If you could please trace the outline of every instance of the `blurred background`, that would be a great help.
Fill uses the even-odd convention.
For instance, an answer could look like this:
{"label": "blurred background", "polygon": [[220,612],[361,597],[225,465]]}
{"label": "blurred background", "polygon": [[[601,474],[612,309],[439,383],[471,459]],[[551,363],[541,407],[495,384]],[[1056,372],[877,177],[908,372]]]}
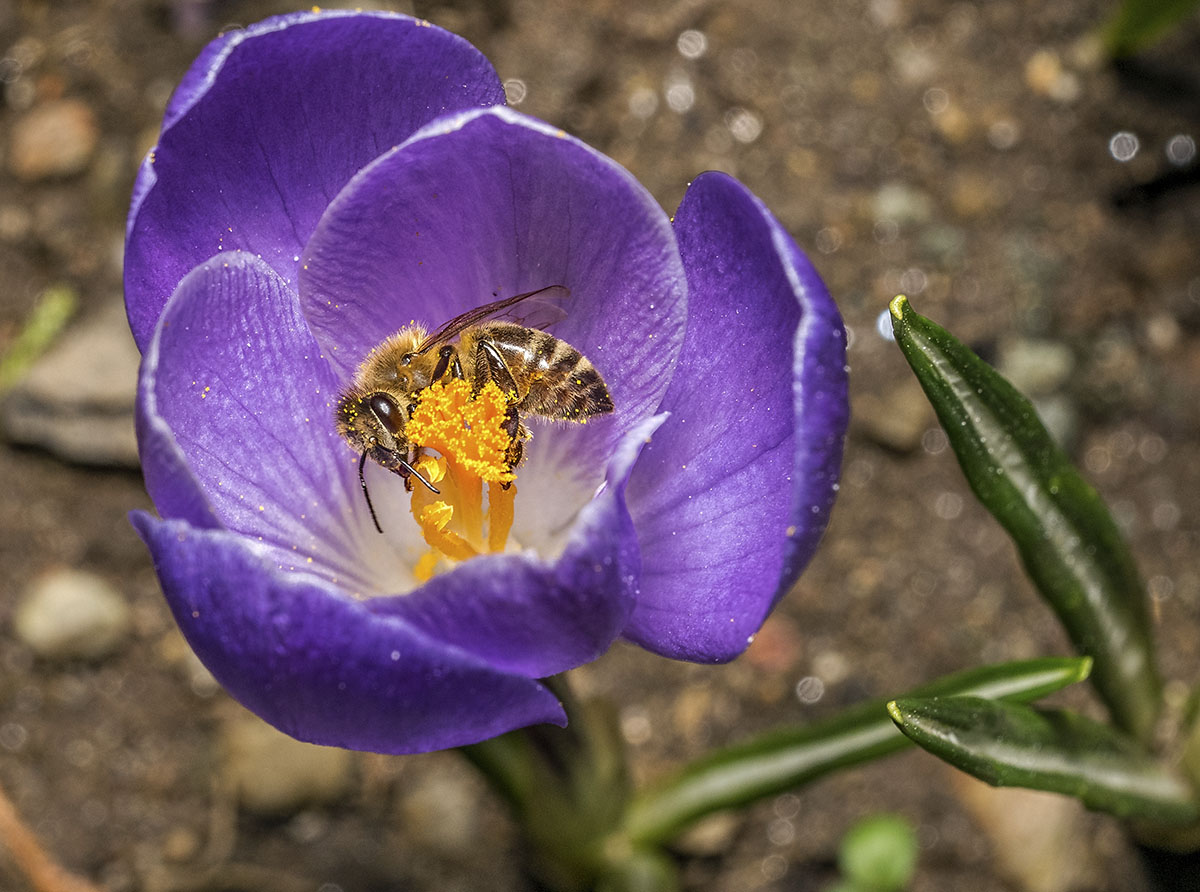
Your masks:
{"label": "blurred background", "polygon": [[[1064,635],[1023,578],[1011,544],[971,497],[938,426],[888,333],[886,303],[897,292],[963,338],[1033,397],[1044,419],[1104,496],[1133,544],[1152,597],[1162,668],[1178,698],[1200,651],[1200,197],[1200,23],[1194,17],[1128,62],[1108,63],[1094,34],[1116,7],[1100,0],[940,2],[933,0],[680,0],[658,4],[620,0],[369,4],[416,14],[464,35],[494,61],[513,105],[571,131],[623,163],[672,211],[695,173],[715,167],[740,177],[769,205],[822,271],[848,322],[854,412],[840,500],[821,553],[742,659],[724,668],[673,664],[623,645],[575,675],[580,691],[616,701],[638,778],[657,777],[681,760],[780,723],[808,721],[869,696],[897,693],[935,676],[979,663],[1070,652]],[[135,168],[152,142],[170,91],[201,46],[221,30],[294,8],[290,3],[185,0],[0,0],[0,782],[28,825],[62,862],[113,892],[207,890],[525,890],[514,836],[497,802],[454,754],[392,758],[305,747],[270,731],[230,701],[194,659],[173,625],[126,512],[149,507],[137,469],[131,416],[137,355],[122,321],[121,258],[124,218]],[[682,844],[690,890],[819,890],[834,881],[837,842],[856,819],[882,810],[903,814],[918,831],[917,890],[1140,890],[1138,859],[1117,825],[1056,798],[991,790],[957,777],[927,754],[911,752],[706,824]],[[0,845],[0,890],[30,888]],[[1065,699],[1097,716],[1099,707],[1081,687]]]}

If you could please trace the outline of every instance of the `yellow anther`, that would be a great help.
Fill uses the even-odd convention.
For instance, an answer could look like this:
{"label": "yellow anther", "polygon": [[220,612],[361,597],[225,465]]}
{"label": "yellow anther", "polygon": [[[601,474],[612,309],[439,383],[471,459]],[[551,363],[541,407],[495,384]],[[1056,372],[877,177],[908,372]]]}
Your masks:
{"label": "yellow anther", "polygon": [[445,529],[453,514],[453,509],[443,502],[435,502],[424,509],[417,518],[419,526],[426,541],[430,546],[453,560],[466,560],[479,554],[473,546],[456,533]]}
{"label": "yellow anther", "polygon": [[[421,453],[413,464],[416,471],[439,490],[436,494],[420,484],[413,487],[411,510],[431,551],[421,558],[413,571],[421,582],[431,578],[445,558],[457,562],[481,554],[504,551],[514,519],[515,476],[508,465],[508,454],[513,440],[503,428],[510,409],[506,395],[490,381],[477,395],[465,381],[455,380],[434,385],[422,391],[420,401],[405,426],[405,434],[413,444],[439,454]],[[487,482],[487,503],[485,511],[482,483]]]}
{"label": "yellow anther", "polygon": [[415,412],[405,425],[405,433],[411,441],[439,452],[482,480],[499,483],[510,482],[516,478],[508,468],[505,457],[512,440],[502,426],[509,407],[506,396],[494,382],[488,382],[477,395],[473,395],[471,386],[462,380],[457,379],[444,383],[437,383],[423,391]]}

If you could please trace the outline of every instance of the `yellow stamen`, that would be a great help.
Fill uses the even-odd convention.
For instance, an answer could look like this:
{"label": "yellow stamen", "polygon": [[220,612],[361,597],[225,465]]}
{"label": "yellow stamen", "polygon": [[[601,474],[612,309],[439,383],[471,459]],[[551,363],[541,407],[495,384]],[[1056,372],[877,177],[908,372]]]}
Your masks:
{"label": "yellow stamen", "polygon": [[[413,488],[411,509],[432,551],[422,557],[414,571],[422,581],[431,577],[443,557],[458,562],[482,553],[504,551],[513,521],[515,493],[514,476],[505,459],[512,442],[503,425],[510,406],[504,393],[491,381],[476,395],[465,381],[454,380],[433,385],[422,392],[420,402],[405,426],[406,436],[422,449],[436,450],[440,456],[421,454],[414,464],[417,471],[441,491],[436,495],[418,483]],[[483,481],[489,483],[486,513],[483,502]]]}
{"label": "yellow stamen", "polygon": [[506,489],[500,484],[489,482],[488,487],[489,528],[488,533],[488,550],[492,552],[502,552],[505,548],[514,518],[514,506],[517,487],[513,483]]}
{"label": "yellow stamen", "polygon": [[417,581],[422,584],[428,581],[434,576],[437,564],[440,560],[439,553],[432,549],[421,556],[414,569],[414,575]]}
{"label": "yellow stamen", "polygon": [[453,460],[482,480],[501,483],[514,481],[515,476],[507,467],[504,457],[512,441],[501,427],[509,406],[507,399],[495,382],[488,382],[477,395],[472,395],[472,388],[464,381],[456,379],[445,383],[437,383],[421,392],[420,402],[404,428],[410,441],[439,452],[445,457]]}
{"label": "yellow stamen", "polygon": [[454,512],[450,505],[440,501],[425,507],[417,519],[427,544],[454,560],[466,560],[479,554],[473,546],[456,533],[445,529]]}

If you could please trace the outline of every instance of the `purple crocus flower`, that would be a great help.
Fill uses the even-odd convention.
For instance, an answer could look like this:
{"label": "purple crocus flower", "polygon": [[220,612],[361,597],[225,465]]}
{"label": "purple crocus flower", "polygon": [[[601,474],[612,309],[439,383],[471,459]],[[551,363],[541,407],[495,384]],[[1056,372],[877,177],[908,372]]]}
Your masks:
{"label": "purple crocus flower", "polygon": [[[594,659],[620,635],[667,657],[717,663],[739,654],[814,552],[834,499],[847,415],[844,326],[811,264],[761,203],[733,178],[709,172],[693,181],[672,222],[621,166],[561,131],[509,109],[491,65],[470,44],[425,22],[393,14],[328,12],[282,16],[217,38],[191,67],[168,107],[159,142],[140,169],[128,224],[125,280],[128,317],[142,356],[137,429],[146,484],[160,517],[134,514],[176,619],[199,657],[238,700],[276,726],[303,740],[383,752],[424,751],[474,742],[527,724],[566,721],[561,704],[539,680]],[[336,431],[333,406],[368,351],[413,320],[432,328],[475,305],[552,285],[569,289],[565,316],[549,330],[590,358],[607,382],[616,411],[581,425],[536,423],[517,472],[511,527],[503,542],[476,541],[477,556],[465,560],[432,548],[413,512],[430,494],[368,463],[366,476],[384,535],[377,532],[358,486],[358,456]]]}

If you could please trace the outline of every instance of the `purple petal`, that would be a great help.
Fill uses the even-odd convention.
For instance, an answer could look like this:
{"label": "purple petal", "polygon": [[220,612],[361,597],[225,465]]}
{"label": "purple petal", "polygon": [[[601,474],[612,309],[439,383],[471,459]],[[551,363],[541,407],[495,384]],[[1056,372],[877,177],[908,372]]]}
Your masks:
{"label": "purple petal", "polygon": [[310,559],[348,586],[366,587],[365,594],[377,593],[372,579],[394,576],[387,570],[376,571],[373,562],[396,557],[368,525],[355,478],[356,455],[338,437],[332,417],[337,384],[298,310],[296,296],[265,262],[242,252],[229,252],[196,268],[184,279],[162,316],[143,363],[139,396],[143,455],[148,491],[162,515],[209,526],[194,500],[197,486],[215,518],[226,528],[293,551],[298,565],[307,566]]}
{"label": "purple petal", "polygon": [[125,288],[130,323],[139,347],[144,349],[166,300],[189,269],[220,251],[243,249],[262,257],[289,282],[294,281],[300,253],[329,201],[362,166],[441,114],[503,102],[503,91],[489,62],[463,39],[418,20],[387,13],[322,12],[281,16],[220,38],[195,62],[169,106],[161,138],[139,174],[127,234]]}
{"label": "purple petal", "polygon": [[552,285],[568,287],[567,316],[550,331],[582,351],[604,375],[617,409],[615,418],[561,427],[543,438],[535,432],[527,474],[537,465],[539,450],[555,450],[554,468],[587,470],[590,493],[622,436],[654,412],[665,391],[682,340],[685,318],[686,283],[669,220],[641,185],[614,162],[562,132],[500,106],[439,120],[359,174],[330,207],[308,247],[301,279],[301,305],[326,355],[346,378],[371,348],[414,319],[434,328],[464,310],[495,299]]}
{"label": "purple petal", "polygon": [[251,541],[226,531],[199,531],[180,521],[158,521],[139,511],[132,520],[151,551],[166,597],[191,647],[219,681],[248,708],[288,734],[310,742],[385,753],[422,752],[473,743],[539,721],[566,724],[558,699],[534,680],[497,671],[460,650],[434,642],[399,619],[371,612],[366,605],[314,577],[276,572]]}
{"label": "purple petal", "polygon": [[835,494],[848,412],[844,330],[838,311],[813,267],[766,208],[736,180],[711,172],[693,181],[674,219],[689,284],[688,334],[663,410],[673,413],[643,453],[630,482],[628,496],[642,551],[641,593],[626,635],[647,648],[670,657],[704,661],[728,660],[742,652],[778,598],[788,590],[812,554],[825,527]]}
{"label": "purple petal", "polygon": [[484,556],[467,562],[405,596],[371,601],[371,609],[403,618],[433,638],[470,652],[502,671],[535,677],[549,676],[586,663],[601,655],[622,631],[633,605],[633,591],[638,572],[637,537],[623,501],[626,481],[640,451],[663,418],[655,416],[627,435],[608,469],[606,487],[582,511],[561,557],[549,563],[532,554]]}

